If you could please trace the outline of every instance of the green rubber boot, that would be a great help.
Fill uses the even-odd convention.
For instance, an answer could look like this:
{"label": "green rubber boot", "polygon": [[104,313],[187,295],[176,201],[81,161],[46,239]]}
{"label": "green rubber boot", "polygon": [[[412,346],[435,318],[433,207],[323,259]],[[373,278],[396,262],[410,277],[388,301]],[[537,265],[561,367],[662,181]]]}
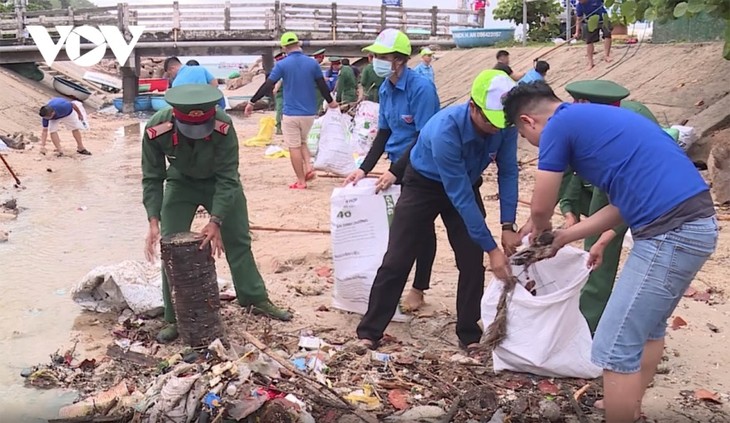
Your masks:
{"label": "green rubber boot", "polygon": [[170,324],[161,330],[158,334],[156,338],[157,342],[161,344],[167,344],[173,342],[178,336],[178,332],[176,324]]}
{"label": "green rubber boot", "polygon": [[284,321],[290,321],[293,317],[291,313],[274,305],[269,299],[253,304],[249,305],[248,308],[253,314],[258,315],[265,315],[277,320]]}

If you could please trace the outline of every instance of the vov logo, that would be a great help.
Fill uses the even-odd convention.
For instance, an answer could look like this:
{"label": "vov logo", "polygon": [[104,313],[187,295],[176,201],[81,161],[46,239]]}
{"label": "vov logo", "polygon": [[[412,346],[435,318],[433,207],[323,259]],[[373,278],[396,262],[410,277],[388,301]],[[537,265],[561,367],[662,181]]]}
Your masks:
{"label": "vov logo", "polygon": [[[119,29],[114,26],[101,26],[97,28],[87,25],[77,27],[69,26],[55,26],[60,38],[55,44],[45,27],[37,25],[28,25],[27,29],[37,46],[47,65],[51,66],[56,59],[61,49],[65,43],[67,56],[76,64],[85,67],[93,66],[101,61],[105,55],[108,46],[119,63],[123,65],[127,61],[144,30],[144,26],[129,26],[129,30],[133,36],[132,40],[128,43]],[[85,38],[96,46],[91,50],[81,55],[81,38]]]}

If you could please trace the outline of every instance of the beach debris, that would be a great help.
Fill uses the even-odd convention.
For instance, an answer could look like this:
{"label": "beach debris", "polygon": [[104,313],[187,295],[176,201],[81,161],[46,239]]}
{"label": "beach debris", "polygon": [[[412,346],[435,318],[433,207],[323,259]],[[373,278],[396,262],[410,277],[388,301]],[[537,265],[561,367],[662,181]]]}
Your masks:
{"label": "beach debris", "polygon": [[682,327],[687,326],[687,322],[681,317],[679,316],[675,316],[672,320],[672,322],[670,326],[672,330],[676,330]]}

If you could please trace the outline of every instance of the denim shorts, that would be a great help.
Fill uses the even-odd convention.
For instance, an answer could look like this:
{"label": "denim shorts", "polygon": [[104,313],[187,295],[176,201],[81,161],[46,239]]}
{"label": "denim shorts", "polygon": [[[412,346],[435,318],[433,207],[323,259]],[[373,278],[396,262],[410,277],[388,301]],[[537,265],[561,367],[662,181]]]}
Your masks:
{"label": "denim shorts", "polygon": [[639,371],[644,344],[649,340],[659,340],[664,338],[668,320],[695,276],[715,249],[718,236],[717,220],[714,216],[686,223],[674,230],[652,238],[636,241],[617,281],[597,328],[592,347],[592,362],[606,370],[619,373],[635,373]]}

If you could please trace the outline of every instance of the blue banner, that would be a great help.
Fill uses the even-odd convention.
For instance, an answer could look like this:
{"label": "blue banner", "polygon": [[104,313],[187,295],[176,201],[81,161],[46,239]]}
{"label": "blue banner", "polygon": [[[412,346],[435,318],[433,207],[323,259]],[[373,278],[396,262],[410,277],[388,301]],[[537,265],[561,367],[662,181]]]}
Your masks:
{"label": "blue banner", "polygon": [[400,0],[383,0],[383,4],[384,6],[395,7],[402,7],[402,1]]}

